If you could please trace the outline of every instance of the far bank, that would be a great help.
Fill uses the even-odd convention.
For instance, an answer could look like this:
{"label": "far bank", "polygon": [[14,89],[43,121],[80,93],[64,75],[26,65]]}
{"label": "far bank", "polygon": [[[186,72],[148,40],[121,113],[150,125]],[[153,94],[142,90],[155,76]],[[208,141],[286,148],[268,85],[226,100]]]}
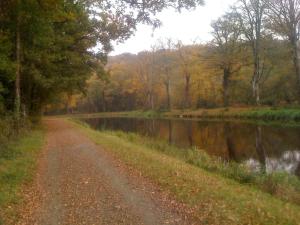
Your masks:
{"label": "far bank", "polygon": [[143,110],[132,111],[116,112],[104,112],[83,114],[79,113],[75,113],[71,115],[68,115],[68,117],[88,117],[92,118],[99,117],[128,117],[155,118],[175,118],[198,119],[234,119],[258,121],[283,122],[300,122],[300,108],[286,108],[264,107],[232,107],[230,108],[201,109],[193,110],[182,110],[178,109],[170,111],[157,111],[149,110],[151,111]]}

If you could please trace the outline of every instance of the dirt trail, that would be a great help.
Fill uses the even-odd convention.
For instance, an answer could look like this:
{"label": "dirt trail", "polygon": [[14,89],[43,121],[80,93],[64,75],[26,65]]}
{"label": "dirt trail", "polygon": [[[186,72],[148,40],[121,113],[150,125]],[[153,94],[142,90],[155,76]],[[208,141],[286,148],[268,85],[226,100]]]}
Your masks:
{"label": "dirt trail", "polygon": [[47,128],[47,145],[43,151],[39,163],[37,176],[35,180],[35,184],[30,191],[26,195],[28,200],[21,216],[20,224],[36,225],[81,224],[93,225],[104,224],[156,225],[163,224],[190,224],[175,208],[163,201],[163,197],[156,194],[152,187],[137,179],[132,179],[124,167],[119,165],[111,156],[100,147],[96,145],[82,133],[71,125],[63,120],[57,119],[50,119],[45,121]]}

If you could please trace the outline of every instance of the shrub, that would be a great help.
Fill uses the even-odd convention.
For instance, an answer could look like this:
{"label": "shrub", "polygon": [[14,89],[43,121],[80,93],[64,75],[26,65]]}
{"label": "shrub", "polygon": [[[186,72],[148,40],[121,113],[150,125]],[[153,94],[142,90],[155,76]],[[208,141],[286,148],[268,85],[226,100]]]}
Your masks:
{"label": "shrub", "polygon": [[22,119],[19,123],[18,129],[17,130],[17,125],[15,119],[11,116],[0,116],[0,148],[1,150],[1,146],[5,145],[12,139],[16,138],[20,135],[27,131],[31,126],[30,122],[28,120]]}

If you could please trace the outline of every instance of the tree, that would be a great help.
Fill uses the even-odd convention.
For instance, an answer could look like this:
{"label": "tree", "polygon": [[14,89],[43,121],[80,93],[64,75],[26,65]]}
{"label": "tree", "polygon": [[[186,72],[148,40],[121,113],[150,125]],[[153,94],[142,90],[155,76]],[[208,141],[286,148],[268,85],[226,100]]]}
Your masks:
{"label": "tree", "polygon": [[136,70],[138,77],[139,80],[143,86],[143,91],[146,105],[144,106],[148,109],[154,109],[155,101],[154,103],[155,94],[154,90],[155,84],[155,80],[154,76],[156,75],[155,72],[155,50],[153,47],[151,52],[142,52],[138,54],[138,58],[136,64]]}
{"label": "tree", "polygon": [[278,34],[282,36],[287,38],[290,44],[292,51],[292,55],[297,83],[298,83],[298,98],[300,98],[300,74],[299,53],[298,44],[299,40],[300,28],[300,0],[265,0],[268,7],[268,16],[271,20],[271,29],[275,31]]}
{"label": "tree", "polygon": [[17,121],[18,121],[20,116],[21,96],[20,84],[21,82],[21,39],[20,35],[21,31],[21,27],[20,22],[21,24],[20,0],[17,0],[16,3],[16,19],[15,44],[16,47],[15,48],[16,74],[15,83],[15,116]]}
{"label": "tree", "polygon": [[253,65],[252,88],[253,96],[257,105],[261,104],[260,103],[260,82],[264,72],[264,62],[262,56],[262,48],[261,43],[263,36],[263,23],[266,11],[266,3],[262,0],[239,0],[240,5],[238,9],[239,14],[241,23],[243,29],[243,33],[250,45],[252,51],[253,59]]}
{"label": "tree", "polygon": [[216,21],[212,23],[213,30],[212,34],[214,38],[212,42],[211,55],[208,60],[213,66],[217,66],[219,68],[223,71],[223,80],[222,84],[223,88],[223,104],[226,108],[229,103],[228,96],[229,98],[229,83],[232,75],[240,70],[242,65],[241,54],[241,37],[242,29],[236,14],[234,13],[227,13]]}
{"label": "tree", "polygon": [[191,69],[192,65],[194,62],[192,58],[193,58],[193,56],[189,50],[188,47],[183,45],[180,41],[176,44],[176,48],[179,59],[178,58],[180,68],[181,70],[180,72],[183,74],[185,82],[184,95],[184,100],[183,104],[185,108],[190,108],[191,104],[190,94],[191,76]]}
{"label": "tree", "polygon": [[171,81],[172,71],[175,66],[175,61],[173,52],[174,46],[174,44],[170,38],[168,39],[167,39],[165,43],[161,41],[161,44],[160,49],[158,53],[160,57],[158,61],[158,62],[160,77],[165,88],[166,94],[167,106],[166,106],[168,110],[171,110]]}

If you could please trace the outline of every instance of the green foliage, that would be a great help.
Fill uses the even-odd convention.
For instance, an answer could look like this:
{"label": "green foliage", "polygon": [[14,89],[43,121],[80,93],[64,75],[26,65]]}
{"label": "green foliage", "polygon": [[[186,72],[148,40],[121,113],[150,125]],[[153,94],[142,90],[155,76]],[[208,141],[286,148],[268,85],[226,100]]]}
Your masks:
{"label": "green foliage", "polygon": [[20,102],[22,113],[36,116],[41,114],[43,108],[63,93],[69,96],[84,91],[86,81],[93,73],[101,77],[105,72],[104,68],[107,55],[112,49],[112,42],[125,40],[133,33],[138,23],[146,23],[155,26],[159,25],[159,21],[152,16],[169,6],[179,10],[183,8],[188,9],[194,8],[196,5],[203,4],[203,0],[185,1],[149,1],[141,6],[140,1],[114,1],[113,5],[109,0],[102,1],[94,0],[89,1],[59,0],[45,0],[41,1],[31,0],[2,0],[0,6],[0,106],[10,111],[14,111],[14,101],[19,106],[19,100],[15,100],[18,87],[15,82],[20,76],[21,84],[21,97]]}
{"label": "green foliage", "polygon": [[21,197],[20,193],[22,185],[31,180],[36,163],[38,153],[42,146],[43,142],[43,132],[40,130],[34,130],[21,138],[4,146],[0,148],[0,212],[0,224],[9,224],[8,221],[12,224],[15,224],[16,216],[16,209],[18,204],[20,203]]}

